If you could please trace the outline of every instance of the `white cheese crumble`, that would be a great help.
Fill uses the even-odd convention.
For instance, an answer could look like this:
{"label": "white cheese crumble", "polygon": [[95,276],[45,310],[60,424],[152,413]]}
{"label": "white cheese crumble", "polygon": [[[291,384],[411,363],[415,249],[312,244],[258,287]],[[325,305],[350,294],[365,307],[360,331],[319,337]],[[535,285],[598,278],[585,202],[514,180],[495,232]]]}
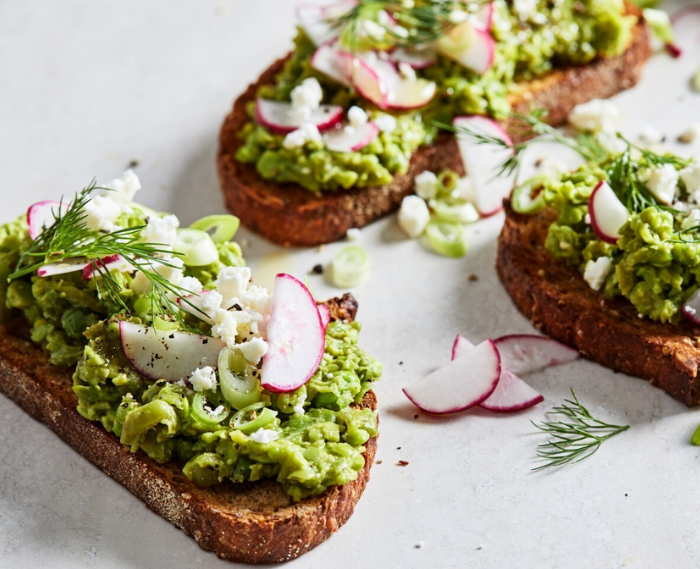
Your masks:
{"label": "white cheese crumble", "polygon": [[367,19],[362,21],[362,28],[366,35],[371,38],[377,41],[381,41],[385,37],[386,33],[386,28],[378,23]]}
{"label": "white cheese crumble", "polygon": [[216,373],[213,368],[209,366],[204,366],[206,367],[196,369],[189,378],[191,384],[194,391],[198,392],[216,389],[217,383],[217,378]]}
{"label": "white cheese crumble", "polygon": [[619,109],[615,104],[608,100],[594,99],[587,103],[577,105],[570,114],[568,119],[571,125],[579,131],[588,132],[610,132],[614,130],[620,115]]}
{"label": "white cheese crumble", "polygon": [[689,194],[691,194],[695,202],[699,203],[700,195],[700,162],[694,160],[686,167],[679,171],[679,177],[684,183]]}
{"label": "white cheese crumble", "polygon": [[211,318],[213,319],[216,317],[218,309],[222,306],[223,299],[222,295],[217,291],[213,290],[202,296],[203,299],[201,305],[202,310]]}
{"label": "white cheese crumble", "polygon": [[690,211],[687,217],[683,220],[681,225],[681,229],[684,230],[689,228],[700,224],[700,209],[695,209]]}
{"label": "white cheese crumble", "polygon": [[448,21],[453,24],[458,24],[467,21],[469,18],[469,14],[463,10],[457,9],[452,9],[448,15]]}
{"label": "white cheese crumble", "polygon": [[215,323],[212,327],[212,336],[220,338],[227,346],[232,348],[236,346],[237,328],[238,324],[233,312],[219,309],[214,316]]}
{"label": "white cheese crumble", "polygon": [[307,398],[307,393],[302,393],[304,394],[300,395],[297,401],[297,404],[293,406],[293,410],[295,415],[300,416],[305,414],[305,410],[303,406]]}
{"label": "white cheese crumble", "polygon": [[257,365],[263,357],[268,352],[268,345],[266,341],[259,337],[255,337],[249,341],[239,344],[238,347],[245,358],[252,364]]}
{"label": "white cheese crumble", "polygon": [[351,106],[347,113],[347,117],[350,124],[354,127],[358,127],[366,124],[368,120],[368,116],[366,112],[361,108],[357,106]]}
{"label": "white cheese crumble", "polygon": [[317,126],[309,122],[305,122],[297,129],[287,134],[283,141],[284,148],[289,149],[299,148],[310,142],[322,144],[323,140]]}
{"label": "white cheese crumble", "polygon": [[608,257],[600,257],[594,261],[591,260],[586,264],[584,274],[584,279],[593,290],[600,290],[606,279],[610,273],[612,268],[612,260]]}
{"label": "white cheese crumble", "polygon": [[[168,265],[155,263],[148,267],[150,271],[157,273],[172,284],[179,286],[183,278],[183,271],[184,263],[180,257],[174,257],[167,260]],[[152,289],[151,282],[142,271],[138,271],[135,275],[133,280],[130,286],[131,290],[137,294],[145,295],[150,293]]]}
{"label": "white cheese crumble", "polygon": [[128,169],[121,178],[114,179],[108,184],[102,186],[106,189],[100,190],[100,195],[107,197],[115,201],[123,204],[127,204],[133,201],[135,195],[142,187],[139,179],[132,169]]}
{"label": "white cheese crumble", "polygon": [[664,134],[652,125],[646,125],[643,129],[639,135],[639,140],[643,145],[648,146],[652,146],[660,144],[664,141]]}
{"label": "white cheese crumble", "polygon": [[357,242],[361,240],[361,230],[357,228],[352,228],[347,230],[346,235],[346,236],[348,240],[353,242]]}
{"label": "white cheese crumble", "polygon": [[662,164],[649,168],[639,173],[639,177],[646,185],[651,192],[656,198],[660,202],[667,205],[671,204],[674,200],[676,193],[679,176],[678,172],[672,164]]}
{"label": "white cheese crumble", "polygon": [[193,294],[197,294],[201,293],[203,289],[203,284],[195,277],[183,277],[180,281],[178,286],[179,286]]}
{"label": "white cheese crumble", "polygon": [[426,170],[417,175],[414,179],[414,190],[417,195],[424,200],[428,200],[437,197],[438,179],[434,173]]}
{"label": "white cheese crumble", "polygon": [[397,122],[395,117],[385,114],[383,114],[376,117],[373,121],[375,125],[380,131],[388,134],[394,131],[397,126]]}
{"label": "white cheese crumble", "polygon": [[122,205],[108,197],[100,195],[96,195],[85,204],[83,211],[85,215],[85,223],[89,229],[94,231],[111,232],[116,231],[120,227],[115,223],[123,211]]}
{"label": "white cheese crumble", "polygon": [[251,278],[251,270],[247,267],[225,267],[219,273],[216,280],[216,289],[222,296],[226,305],[232,304],[232,300],[239,298],[243,295],[247,288]]}
{"label": "white cheese crumble", "polygon": [[424,231],[430,219],[430,213],[427,204],[421,197],[413,195],[404,197],[398,215],[398,223],[402,230],[411,238],[415,238],[421,235]]}
{"label": "white cheese crumble", "polygon": [[141,238],[142,242],[164,245],[170,247],[175,244],[177,233],[177,229],[181,223],[175,215],[168,215],[161,217],[155,215],[148,218],[146,226],[141,233]]}
{"label": "white cheese crumble", "polygon": [[278,432],[273,430],[261,428],[250,435],[250,439],[254,442],[264,444],[272,442],[278,438]]}
{"label": "white cheese crumble", "polygon": [[313,111],[319,108],[323,96],[323,92],[321,86],[316,78],[308,78],[303,80],[300,84],[291,91],[290,96],[293,109],[303,108],[307,108]]}

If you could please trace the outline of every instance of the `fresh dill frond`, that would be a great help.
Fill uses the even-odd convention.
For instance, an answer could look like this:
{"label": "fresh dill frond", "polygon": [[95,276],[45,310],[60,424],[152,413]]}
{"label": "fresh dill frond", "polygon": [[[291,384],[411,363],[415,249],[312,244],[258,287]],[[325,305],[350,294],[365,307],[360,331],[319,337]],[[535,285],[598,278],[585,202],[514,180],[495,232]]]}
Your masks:
{"label": "fresh dill frond", "polygon": [[[92,263],[92,270],[102,278],[97,287],[97,293],[100,300],[110,302],[124,312],[130,311],[121,295],[122,287],[101,259],[119,255],[147,278],[151,286],[152,313],[169,315],[176,319],[182,328],[192,331],[197,331],[183,319],[179,308],[172,296],[182,298],[192,292],[170,282],[157,271],[157,266],[176,267],[166,254],[178,254],[164,244],[142,242],[140,235],[145,225],[123,228],[108,233],[92,230],[87,226],[85,207],[92,198],[91,194],[98,190],[112,191],[98,186],[94,180],[89,185],[75,195],[73,200],[65,207],[63,197],[57,211],[53,212],[54,222],[42,232],[21,255],[13,272],[7,277],[10,281],[35,272],[41,267],[51,263],[59,263],[70,259],[83,258]],[[200,310],[186,300],[193,308]]]}
{"label": "fresh dill frond", "polygon": [[533,425],[540,430],[550,435],[549,441],[538,445],[537,456],[547,462],[532,469],[538,471],[546,468],[562,466],[568,463],[577,463],[593,455],[604,441],[624,431],[628,430],[630,426],[622,426],[610,424],[595,418],[591,414],[579,401],[571,387],[572,399],[566,399],[562,405],[556,406],[548,414],[566,417],[559,421],[544,421],[538,424],[533,421]]}

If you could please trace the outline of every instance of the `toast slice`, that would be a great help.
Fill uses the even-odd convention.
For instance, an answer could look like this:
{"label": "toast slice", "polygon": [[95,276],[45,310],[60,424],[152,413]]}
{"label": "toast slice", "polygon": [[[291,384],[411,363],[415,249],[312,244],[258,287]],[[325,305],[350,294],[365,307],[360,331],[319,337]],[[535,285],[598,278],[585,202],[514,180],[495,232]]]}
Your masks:
{"label": "toast slice", "polygon": [[[227,206],[249,228],[272,242],[285,246],[313,246],[341,239],[349,229],[362,227],[397,209],[405,196],[413,193],[413,179],[421,171],[451,169],[464,176],[464,169],[454,136],[440,135],[432,146],[420,148],[413,156],[407,173],[395,176],[391,183],[383,186],[328,192],[318,196],[295,184],[279,184],[263,179],[253,165],[238,162],[234,155],[243,142],[238,138],[239,129],[250,119],[244,110],[248,102],[255,100],[258,87],[273,82],[287,59],[282,58],[271,65],[235,102],[221,129],[217,159],[218,175]],[[639,81],[643,66],[650,54],[648,31],[641,17],[634,29],[632,40],[626,51],[618,56],[601,59],[585,66],[554,71],[543,78],[521,84],[512,93],[510,100],[514,112],[525,113],[532,109],[546,109],[548,123],[561,124],[576,105],[597,98],[606,98],[633,86]],[[510,120],[505,127],[515,140],[523,139],[522,126]],[[629,6],[628,11],[638,14],[638,10]]]}
{"label": "toast slice", "polygon": [[555,210],[548,210],[536,215],[521,215],[514,212],[506,201],[506,220],[498,241],[497,270],[501,280],[516,306],[536,327],[548,335],[577,349],[586,357],[611,369],[649,380],[651,384],[662,389],[676,399],[689,406],[700,404],[700,381],[698,377],[698,365],[700,361],[700,329],[686,320],[677,325],[639,318],[632,304],[623,298],[606,300],[602,291],[592,290],[576,268],[552,257],[544,245],[549,226],[556,218]]}
{"label": "toast slice", "polygon": [[[319,545],[348,520],[367,483],[376,449],[376,437],[367,441],[364,466],[356,480],[345,485],[331,487],[322,494],[295,503],[274,479],[244,484],[225,483],[202,489],[185,477],[180,466],[171,462],[160,465],[140,451],[134,454],[98,423],[87,420],[77,413],[77,398],[73,391],[72,370],[51,366],[45,353],[40,347],[18,336],[19,330],[0,326],[0,390],[34,418],[45,424],[70,446],[144,502],[146,506],[194,538],[203,549],[213,551],[219,558],[246,563],[273,563],[293,559]],[[354,316],[353,299],[348,296],[329,303],[332,318]],[[370,390],[364,398],[360,406],[376,409],[376,398]]]}

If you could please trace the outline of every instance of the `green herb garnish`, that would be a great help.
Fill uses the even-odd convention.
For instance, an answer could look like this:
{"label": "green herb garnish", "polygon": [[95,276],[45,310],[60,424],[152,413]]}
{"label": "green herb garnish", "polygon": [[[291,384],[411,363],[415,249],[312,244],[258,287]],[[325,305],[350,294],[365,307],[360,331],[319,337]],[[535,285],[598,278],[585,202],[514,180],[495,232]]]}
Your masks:
{"label": "green herb garnish", "polygon": [[566,399],[562,405],[556,406],[547,414],[556,415],[561,415],[567,418],[560,421],[546,421],[539,423],[531,422],[535,427],[551,435],[550,439],[545,443],[538,445],[537,456],[548,462],[532,469],[538,471],[550,467],[561,466],[567,463],[577,463],[593,455],[604,441],[628,429],[629,426],[612,425],[591,416],[590,412],[581,404],[571,387],[572,399]]}

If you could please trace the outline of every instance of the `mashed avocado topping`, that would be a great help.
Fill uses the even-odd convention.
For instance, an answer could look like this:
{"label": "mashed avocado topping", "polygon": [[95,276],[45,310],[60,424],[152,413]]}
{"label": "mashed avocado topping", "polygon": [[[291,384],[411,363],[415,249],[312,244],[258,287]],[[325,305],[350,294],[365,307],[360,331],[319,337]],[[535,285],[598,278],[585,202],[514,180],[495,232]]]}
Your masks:
{"label": "mashed avocado topping", "polygon": [[[140,184],[132,171],[105,188],[90,187],[75,196],[67,210],[50,216],[42,227],[35,222],[41,208],[0,227],[0,315],[4,323],[20,318],[30,324],[30,338],[48,352],[52,365],[77,366],[73,379],[79,414],[101,424],[135,452],[140,450],[161,464],[173,460],[182,466],[184,475],[203,487],[228,480],[238,482],[275,478],[295,501],[323,492],[329,486],[351,482],[364,465],[364,444],[377,433],[376,411],[356,406],[381,376],[381,366],[357,346],[360,323],[333,321],[327,325],[321,364],[307,382],[291,392],[273,393],[261,388],[262,359],[268,349],[266,330],[273,299],[266,289],[250,283],[251,275],[242,258],[239,246],[230,241],[239,223],[231,216],[215,216],[195,222],[195,228],[180,229],[176,216],[157,213],[131,201]],[[216,354],[231,354],[224,360],[187,371],[185,375],[163,377],[131,355],[120,322],[146,331],[153,329],[186,346],[216,345]],[[150,357],[151,363],[169,355],[155,350]],[[178,351],[171,367],[184,359]],[[234,392],[252,384],[248,392]],[[152,346],[142,339],[141,349]]]}
{"label": "mashed avocado topping", "polygon": [[[569,0],[529,2],[496,0],[490,33],[495,41],[493,64],[485,72],[477,73],[439,54],[431,65],[415,71],[415,76],[436,83],[435,95],[427,105],[411,110],[382,110],[311,66],[311,59],[318,48],[301,28],[296,38],[294,51],[272,85],[261,86],[258,93],[259,98],[289,102],[293,91],[309,78],[317,78],[322,88],[323,102],[342,106],[346,111],[355,105],[364,110],[370,120],[380,126],[380,133],[370,144],[352,152],[333,151],[327,148],[322,137],[312,137],[299,145],[285,145],[285,135],[273,133],[256,120],[253,103],[248,109],[251,120],[239,133],[243,142],[236,155],[239,161],[255,165],[262,178],[284,183],[296,183],[314,192],[387,184],[395,174],[406,173],[411,155],[421,146],[430,144],[438,133],[432,121],[448,123],[457,115],[482,114],[502,119],[510,109],[507,95],[517,89],[517,83],[539,77],[557,68],[586,64],[598,57],[619,54],[629,43],[635,16],[625,16],[623,3],[618,0]],[[391,41],[356,41],[355,50],[372,48],[381,55],[393,47]],[[389,2],[383,11],[368,5],[360,20],[381,21],[380,13],[399,9]],[[341,48],[350,49],[348,38],[353,36],[347,31],[340,36]],[[466,12],[480,8],[478,3],[458,4]],[[434,2],[423,2],[430,9]],[[450,29],[447,23],[443,34]]]}

